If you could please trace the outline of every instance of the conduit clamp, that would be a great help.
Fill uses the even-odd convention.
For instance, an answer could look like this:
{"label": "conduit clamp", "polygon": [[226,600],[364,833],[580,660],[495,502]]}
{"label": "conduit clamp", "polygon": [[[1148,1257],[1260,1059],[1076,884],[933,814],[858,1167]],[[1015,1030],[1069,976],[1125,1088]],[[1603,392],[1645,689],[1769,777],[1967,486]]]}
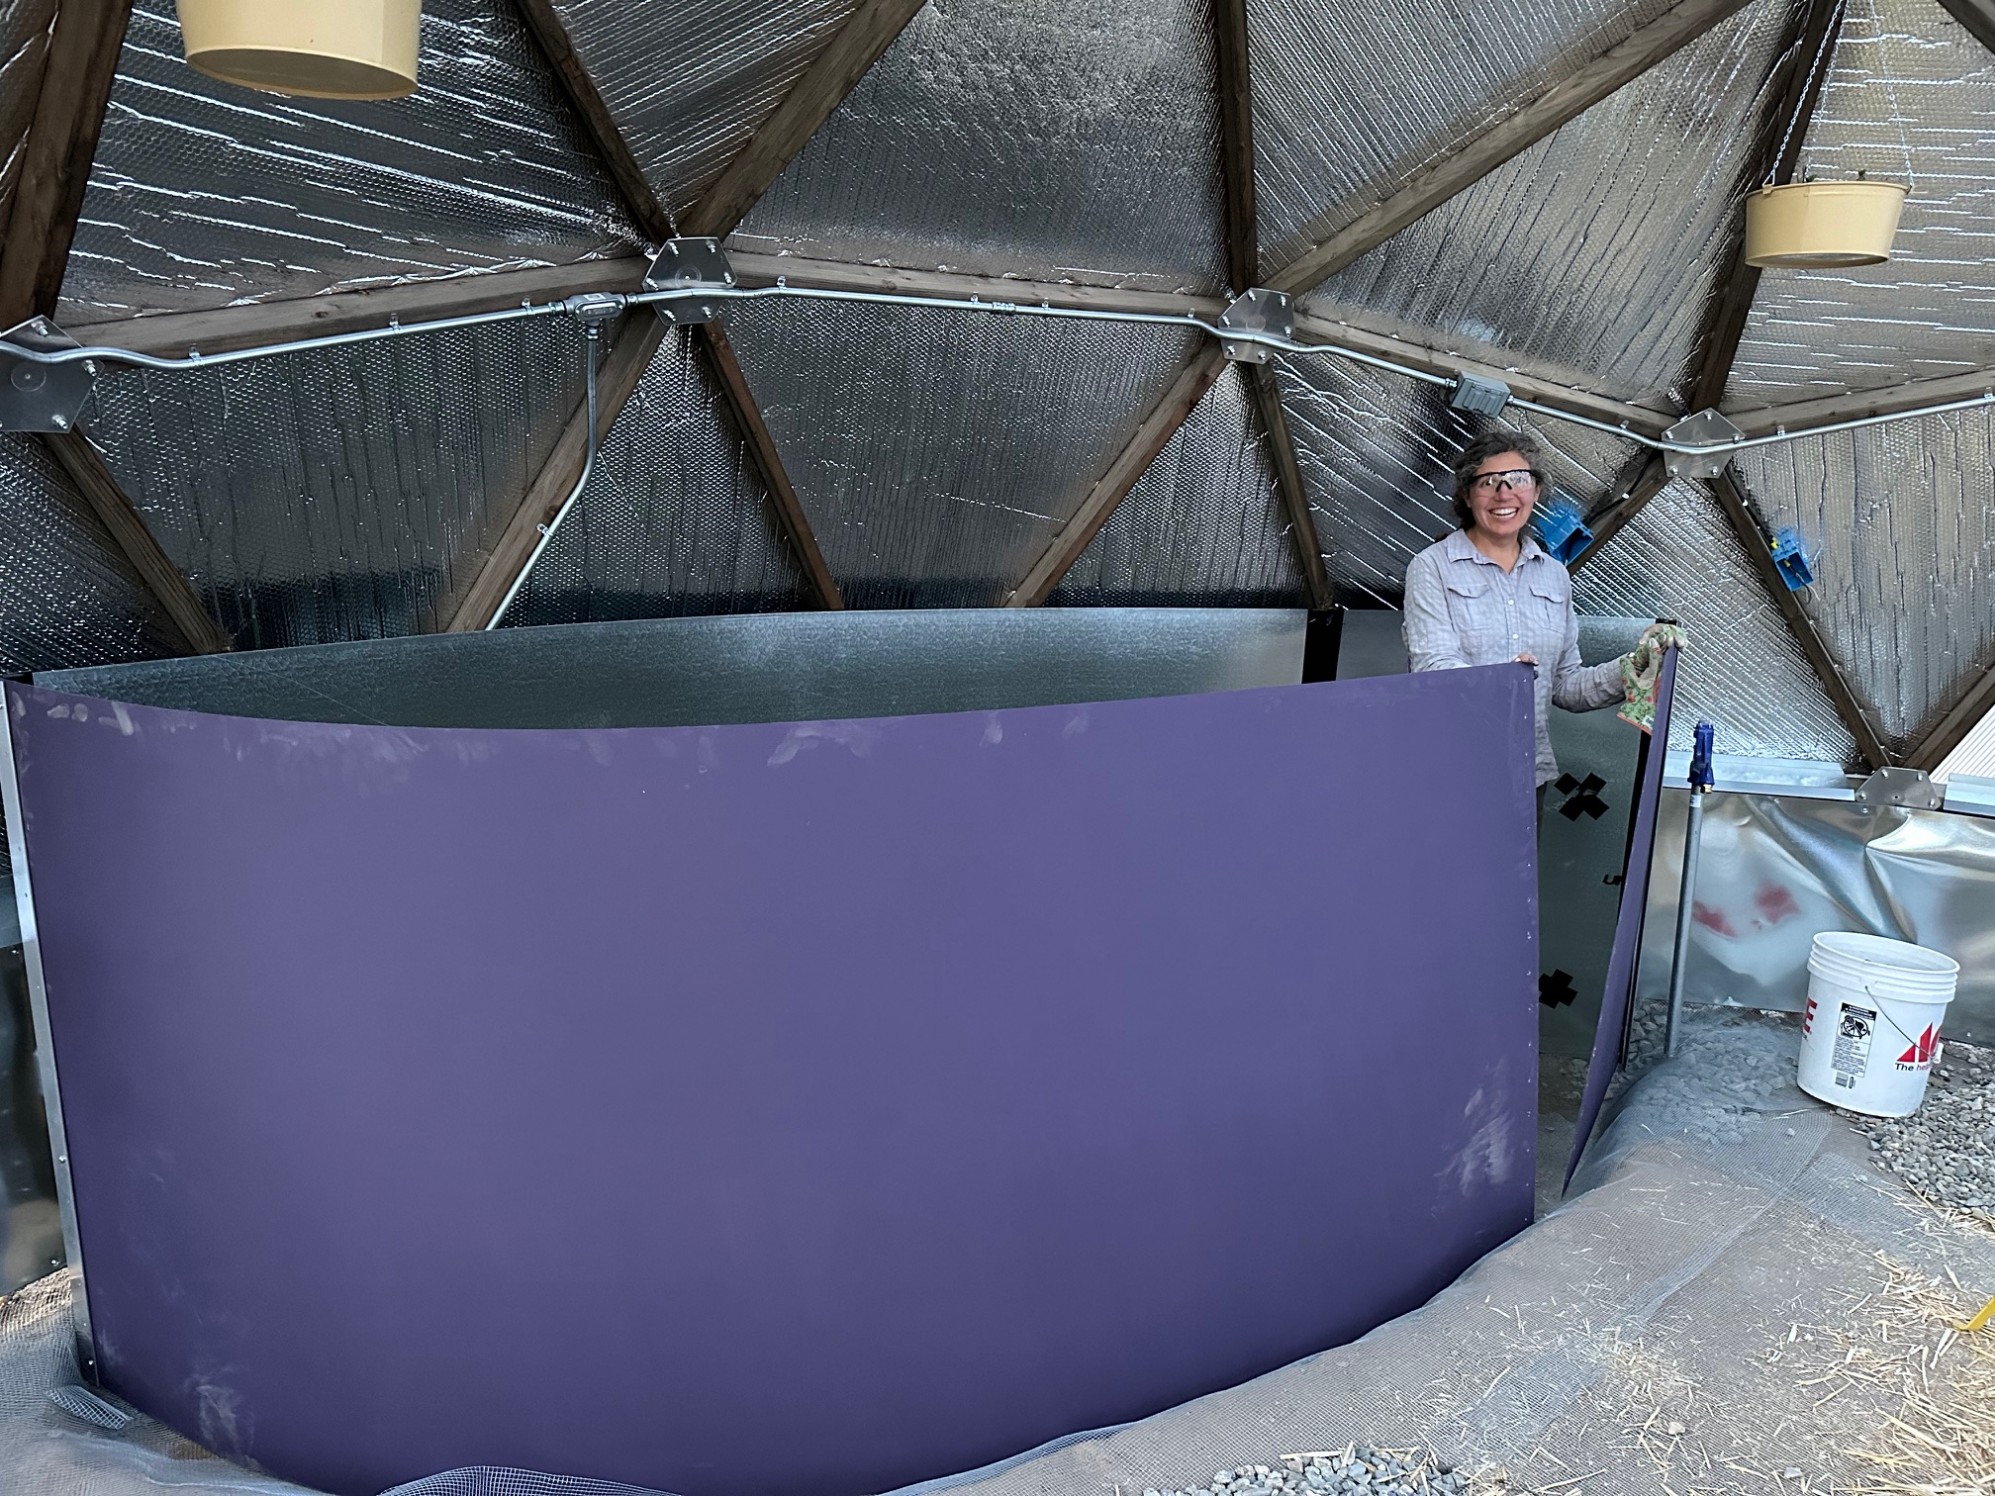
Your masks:
{"label": "conduit clamp", "polygon": [[718,239],[711,237],[692,237],[667,240],[653,260],[641,286],[644,293],[679,292],[686,294],[653,303],[660,318],[668,324],[685,325],[711,322],[719,316],[721,304],[719,298],[704,298],[697,294],[702,290],[725,289],[734,287],[737,280]]}
{"label": "conduit clamp", "polygon": [[[1221,329],[1265,335],[1284,340],[1292,339],[1295,323],[1291,297],[1285,293],[1255,286],[1236,298],[1219,318]],[[1222,333],[1222,349],[1226,360],[1266,365],[1272,355],[1272,349],[1257,340],[1225,338]]]}
{"label": "conduit clamp", "polygon": [[1493,418],[1500,415],[1512,398],[1511,388],[1504,382],[1459,371],[1451,388],[1448,402],[1450,409]]}
{"label": "conduit clamp", "polygon": [[1725,470],[1744,432],[1714,408],[1692,413],[1663,432],[1666,441],[1680,446],[1717,448],[1711,453],[1687,452],[1665,449],[1665,468],[1673,476],[1705,478],[1717,476]]}
{"label": "conduit clamp", "polygon": [[37,433],[62,433],[74,430],[91,400],[99,367],[94,358],[51,365],[19,357],[17,350],[51,353],[79,348],[78,342],[44,317],[34,317],[0,334],[0,432]]}

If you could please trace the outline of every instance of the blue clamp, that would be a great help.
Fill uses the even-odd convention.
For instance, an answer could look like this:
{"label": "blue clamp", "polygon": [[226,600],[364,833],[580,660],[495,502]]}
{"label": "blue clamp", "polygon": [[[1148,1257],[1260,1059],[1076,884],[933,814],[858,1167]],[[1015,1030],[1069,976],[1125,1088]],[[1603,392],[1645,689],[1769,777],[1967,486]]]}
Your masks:
{"label": "blue clamp", "polygon": [[1790,527],[1784,527],[1776,531],[1771,544],[1772,556],[1781,579],[1790,591],[1797,591],[1812,585],[1814,578],[1811,565],[1800,532]]}
{"label": "blue clamp", "polygon": [[1714,783],[1713,760],[1714,756],[1715,730],[1709,722],[1699,721],[1694,730],[1694,743],[1689,771],[1689,784],[1694,793],[1712,790]]}
{"label": "blue clamp", "polygon": [[1552,557],[1563,565],[1568,565],[1593,541],[1593,534],[1584,523],[1581,510],[1570,499],[1555,497],[1539,503],[1534,514],[1533,522],[1540,543]]}

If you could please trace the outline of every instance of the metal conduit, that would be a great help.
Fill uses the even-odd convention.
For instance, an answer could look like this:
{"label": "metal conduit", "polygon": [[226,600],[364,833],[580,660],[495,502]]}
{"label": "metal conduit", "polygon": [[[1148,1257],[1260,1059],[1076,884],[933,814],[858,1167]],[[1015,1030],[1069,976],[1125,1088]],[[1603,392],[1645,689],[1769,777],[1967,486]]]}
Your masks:
{"label": "metal conduit", "polygon": [[[102,345],[45,351],[6,344],[8,357],[35,364],[110,363],[167,371],[206,368],[307,351],[544,316],[567,315],[589,320],[632,307],[665,306],[678,301],[718,302],[784,298],[838,301],[1007,315],[1145,324],[1192,329],[1228,342],[1257,344],[1289,355],[1334,357],[1430,385],[1452,386],[1454,379],[1331,342],[1307,343],[1264,331],[1225,327],[1192,313],[1155,313],[1064,307],[961,298],[795,286],[779,284],[752,288],[708,286],[624,294],[599,293],[481,313],[405,323],[244,348],[213,355],[160,356]],[[1658,453],[1709,458],[1840,432],[1995,404],[1995,390],[1981,394],[1814,426],[1705,444],[1678,441],[1513,395],[1507,403],[1545,417],[1613,435]]]}

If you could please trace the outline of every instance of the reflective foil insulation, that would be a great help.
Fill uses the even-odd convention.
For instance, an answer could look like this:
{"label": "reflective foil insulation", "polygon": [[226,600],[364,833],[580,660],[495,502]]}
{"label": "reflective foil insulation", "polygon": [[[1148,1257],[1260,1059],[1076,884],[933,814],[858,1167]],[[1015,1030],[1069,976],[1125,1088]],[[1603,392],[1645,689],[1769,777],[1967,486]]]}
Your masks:
{"label": "reflective foil insulation", "polygon": [[26,132],[36,108],[55,10],[54,0],[0,0],[0,226],[6,223]]}

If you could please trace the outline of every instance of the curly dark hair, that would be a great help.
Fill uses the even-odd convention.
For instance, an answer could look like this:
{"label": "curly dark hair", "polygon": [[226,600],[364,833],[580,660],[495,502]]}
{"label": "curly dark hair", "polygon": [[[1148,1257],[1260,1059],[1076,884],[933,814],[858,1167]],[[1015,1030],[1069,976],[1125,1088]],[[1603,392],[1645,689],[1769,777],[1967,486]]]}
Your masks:
{"label": "curly dark hair", "polygon": [[1513,451],[1524,458],[1537,477],[1541,495],[1546,485],[1542,445],[1532,436],[1523,432],[1499,428],[1490,431],[1468,443],[1454,461],[1453,515],[1462,530],[1473,529],[1474,515],[1467,498],[1477,469],[1487,459]]}

